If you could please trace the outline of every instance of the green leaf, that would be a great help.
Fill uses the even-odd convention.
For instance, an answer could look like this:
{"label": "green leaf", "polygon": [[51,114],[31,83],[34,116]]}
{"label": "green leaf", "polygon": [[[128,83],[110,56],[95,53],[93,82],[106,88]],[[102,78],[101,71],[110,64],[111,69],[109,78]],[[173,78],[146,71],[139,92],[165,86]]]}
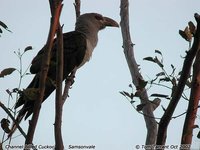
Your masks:
{"label": "green leaf", "polygon": [[0,27],[1,25],[4,29],[8,29],[7,25],[1,21],[0,22]]}
{"label": "green leaf", "polygon": [[172,69],[175,69],[174,65],[172,63],[171,65]]}
{"label": "green leaf", "polygon": [[159,77],[157,76],[162,76],[166,74],[163,72],[159,72],[161,73],[157,73],[156,76]]}
{"label": "green leaf", "polygon": [[32,50],[33,49],[32,46],[27,46],[24,50],[24,52],[29,51],[27,50]]}
{"label": "green leaf", "polygon": [[172,80],[168,77],[164,77],[166,78],[162,78],[158,81],[160,82],[162,81],[169,82]]}
{"label": "green leaf", "polygon": [[123,92],[119,91],[121,92],[118,92],[124,96],[126,96]]}
{"label": "green leaf", "polygon": [[130,97],[128,98],[133,99],[134,96],[133,93],[129,94],[128,92],[124,91],[123,91],[119,93],[126,97]]}
{"label": "green leaf", "polygon": [[152,96],[150,97],[156,97],[165,98],[169,98],[169,96],[164,94],[161,94],[155,93],[150,95]]}
{"label": "green leaf", "polygon": [[145,60],[150,61],[155,63],[155,62],[154,58],[150,57],[146,57],[142,59]]}
{"label": "green leaf", "polygon": [[162,55],[161,51],[157,50],[155,50],[155,53],[157,53],[161,55],[162,57]]}
{"label": "green leaf", "polygon": [[1,21],[0,22],[0,26],[1,26],[6,30],[10,32],[11,32],[8,28],[6,24]]}
{"label": "green leaf", "polygon": [[3,76],[10,75],[13,71],[17,70],[14,68],[8,68],[4,69],[2,72],[1,70],[0,77],[0,78],[5,77]]}
{"label": "green leaf", "polygon": [[154,60],[154,62],[160,66],[162,68],[165,66],[161,63],[160,59],[159,61],[157,57],[155,57]]}

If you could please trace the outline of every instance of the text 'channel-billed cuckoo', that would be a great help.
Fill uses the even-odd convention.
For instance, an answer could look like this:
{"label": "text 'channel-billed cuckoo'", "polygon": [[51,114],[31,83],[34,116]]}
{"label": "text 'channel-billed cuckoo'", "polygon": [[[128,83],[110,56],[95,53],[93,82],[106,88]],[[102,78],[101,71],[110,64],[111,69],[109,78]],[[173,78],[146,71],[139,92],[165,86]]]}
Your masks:
{"label": "text 'channel-billed cuckoo'", "polygon": [[[67,78],[70,73],[72,72],[75,67],[79,68],[85,64],[90,58],[95,47],[96,47],[98,40],[98,32],[108,26],[113,27],[119,27],[118,23],[112,19],[101,15],[96,13],[87,13],[79,16],[75,25],[75,31],[68,32],[63,34],[64,57],[63,80]],[[56,53],[57,49],[56,42],[55,38],[51,53],[51,59],[45,87],[45,91],[43,101],[48,98],[49,95],[55,90],[56,86],[52,82],[56,81]],[[32,61],[32,64],[30,68],[30,72],[35,75],[33,79],[27,88],[28,89],[39,89],[39,79],[40,73],[42,69],[42,61],[45,48],[44,46],[38,53]],[[26,120],[33,112],[33,108],[35,101],[33,97],[29,98],[27,95],[22,93],[15,106],[15,108],[22,106],[21,110],[20,110],[16,120],[19,124],[22,119],[25,115]],[[48,79],[52,81],[48,83]],[[10,131],[13,132],[13,130]]]}

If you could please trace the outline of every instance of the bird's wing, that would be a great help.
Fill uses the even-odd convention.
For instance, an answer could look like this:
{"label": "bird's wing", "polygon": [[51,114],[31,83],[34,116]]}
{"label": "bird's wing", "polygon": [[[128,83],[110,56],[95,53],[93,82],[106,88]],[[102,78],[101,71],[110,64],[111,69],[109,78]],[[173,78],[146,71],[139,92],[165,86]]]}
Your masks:
{"label": "bird's wing", "polygon": [[[86,49],[86,40],[85,35],[79,32],[75,31],[71,32],[65,33],[63,35],[64,57],[64,66],[63,70],[64,76],[63,74],[64,80],[68,75],[74,68],[75,67],[80,65],[84,57]],[[45,45],[38,53],[33,60],[32,63],[30,70],[31,73],[36,74],[35,76],[27,88],[28,89],[38,89],[39,84],[39,80],[38,75],[41,70],[43,55],[44,55]],[[34,100],[28,100],[26,96],[24,98],[23,93],[18,100],[15,106],[15,108],[17,108],[22,105],[23,105],[23,107],[20,112],[19,116],[24,116],[26,113],[26,118],[30,115],[32,114],[33,110]],[[51,53],[51,60],[47,77],[52,81],[56,81],[56,54],[57,48],[56,44],[56,40],[55,38]],[[45,93],[43,101],[55,90],[55,85],[47,83],[46,81],[45,88]]]}
{"label": "bird's wing", "polygon": [[[68,73],[76,66],[80,65],[80,64],[84,57],[86,49],[86,39],[85,35],[81,33],[76,31],[71,31],[73,32],[64,33],[63,36],[64,55],[64,66],[66,69]],[[30,72],[33,74],[35,74],[41,71],[42,62],[45,49],[46,49],[46,46],[44,46],[38,53],[34,58],[32,61],[32,64],[30,68]],[[51,53],[51,59],[50,68],[54,66],[56,62],[56,59],[57,43],[55,38],[54,41]]]}

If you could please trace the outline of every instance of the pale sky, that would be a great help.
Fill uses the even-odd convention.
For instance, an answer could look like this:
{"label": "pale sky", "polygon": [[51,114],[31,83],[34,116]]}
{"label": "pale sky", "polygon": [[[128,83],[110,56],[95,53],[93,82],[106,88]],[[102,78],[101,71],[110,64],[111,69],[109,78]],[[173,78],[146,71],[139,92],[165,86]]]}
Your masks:
{"label": "pale sky", "polygon": [[[74,85],[70,92],[70,96],[65,103],[63,113],[63,121],[62,125],[63,137],[65,149],[68,149],[69,145],[95,145],[95,150],[134,150],[136,145],[144,145],[146,137],[146,128],[143,116],[134,110],[130,103],[118,92],[121,91],[131,91],[128,86],[131,82],[131,78],[129,72],[123,52],[122,45],[121,28],[107,28],[99,33],[99,41],[91,60],[77,72]],[[199,9],[200,1],[174,0],[165,1],[155,0],[154,1],[142,0],[138,1],[130,0],[130,24],[132,40],[135,45],[135,56],[138,64],[140,64],[142,76],[147,80],[154,77],[154,75],[160,71],[157,66],[149,62],[143,61],[143,57],[154,56],[154,50],[157,49],[161,50],[164,56],[164,63],[168,72],[172,63],[180,72],[183,60],[180,56],[185,56],[185,51],[188,47],[188,43],[178,35],[178,29],[184,29],[188,22],[192,21],[196,24],[194,17],[194,13],[200,13]],[[0,48],[2,52],[0,56],[0,71],[8,67],[12,67],[19,68],[19,61],[13,52],[19,49],[23,50],[27,46],[32,45],[34,50],[26,53],[23,58],[23,64],[24,70],[29,65],[32,59],[42,47],[45,43],[48,35],[50,19],[50,14],[48,1],[33,0],[35,1],[24,0],[18,1],[2,0],[0,6],[0,20],[7,24],[12,33],[4,31],[0,38]],[[33,143],[37,145],[54,145],[54,100],[55,94],[53,94],[43,103]],[[81,13],[96,12],[120,22],[120,1],[112,0],[106,1],[98,0],[94,1],[82,0],[81,7]],[[180,145],[183,124],[185,116],[172,120],[168,129],[167,145]],[[64,32],[72,31],[74,29],[75,19],[73,0],[64,1],[64,5],[61,18],[61,24],[64,24]],[[16,70],[12,75],[6,77],[0,80],[0,100],[7,106],[8,96],[4,90],[18,87],[19,76]],[[174,115],[180,114],[186,111],[187,107],[187,102],[181,100]],[[168,95],[170,91],[155,87],[147,92],[149,95],[160,92]],[[199,139],[195,138],[200,129],[194,129],[193,148],[200,148]],[[12,140],[11,145],[20,145],[24,144],[24,138],[20,136]],[[33,76],[26,76],[22,82],[21,89],[26,88]],[[154,113],[156,117],[162,117],[163,111],[160,106]],[[21,126],[27,131],[28,121],[22,121]],[[7,116],[0,108],[0,119]],[[169,102],[162,98],[162,105],[166,107]],[[196,124],[200,124],[200,119],[198,116]],[[3,133],[0,129],[0,138]],[[134,99],[138,101],[136,105],[139,104],[139,99]],[[15,102],[14,98],[11,103]]]}

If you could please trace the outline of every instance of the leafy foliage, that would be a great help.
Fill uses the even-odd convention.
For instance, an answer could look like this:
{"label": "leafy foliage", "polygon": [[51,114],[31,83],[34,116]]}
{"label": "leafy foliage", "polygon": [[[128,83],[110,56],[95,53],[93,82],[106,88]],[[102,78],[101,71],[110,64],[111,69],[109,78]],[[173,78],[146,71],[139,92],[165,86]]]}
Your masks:
{"label": "leafy foliage", "polygon": [[[150,96],[156,98],[152,101],[150,102],[155,105],[155,109],[160,105],[161,99],[165,99],[170,100],[176,90],[178,82],[180,78],[181,72],[176,73],[176,68],[174,64],[170,64],[171,70],[170,72],[165,70],[164,60],[163,55],[161,51],[156,49],[154,52],[155,52],[155,56],[154,57],[150,56],[143,58],[143,60],[153,63],[158,66],[161,70],[161,71],[156,74],[154,79],[150,80],[151,81],[146,81],[142,79],[139,80],[139,85],[136,89],[136,92],[133,92],[133,88],[131,84],[129,86],[132,90],[132,92],[123,91],[119,93],[121,94],[127,98],[131,104],[138,112],[142,110],[145,105],[146,104],[141,104],[134,106],[135,101],[134,98],[140,96],[141,92],[140,90],[144,88],[149,84],[150,85],[149,89],[150,88],[153,86],[157,86],[161,87],[166,88],[170,91],[171,91],[171,94],[156,93],[152,93]],[[192,22],[189,22],[187,27],[183,30],[185,31],[180,30],[179,32],[182,37],[187,41],[190,43],[192,41],[194,33],[196,32],[196,28]],[[186,84],[189,89],[191,87],[191,83],[192,79],[190,78],[192,77],[191,74],[188,78],[188,79]],[[165,113],[166,109],[166,108],[162,105],[161,104],[161,108]],[[182,97],[187,100],[186,94],[183,93]]]}
{"label": "leafy foliage", "polygon": [[[32,100],[33,98],[37,93],[37,89],[31,89],[23,90],[25,91],[20,90],[22,80],[25,75],[27,75],[28,70],[30,65],[26,68],[28,69],[23,70],[22,59],[23,55],[28,51],[32,50],[33,49],[32,46],[27,46],[21,53],[20,48],[18,51],[14,51],[19,60],[19,68],[11,68],[13,67],[3,69],[0,74],[0,78],[2,78],[8,75],[11,75],[15,70],[19,75],[19,83],[17,87],[10,90],[11,89],[6,89],[6,91],[8,95],[9,96],[7,105],[7,109],[13,117],[17,114],[17,110],[13,108],[15,104],[10,104],[10,99],[12,99],[16,98],[16,102],[17,101],[20,95],[24,93],[25,96],[29,97],[29,100]],[[6,118],[8,119],[4,118],[1,121],[1,128],[3,129],[4,133],[2,140],[4,142],[9,139],[4,139],[5,137],[5,133],[10,133],[9,123],[10,125],[9,117]],[[1,24],[5,27],[7,27],[3,25],[4,24]]]}
{"label": "leafy foliage", "polygon": [[162,54],[161,51],[157,50],[155,50],[155,53],[159,54],[161,57],[160,61],[157,56],[153,57],[149,57],[149,56],[142,59],[148,61],[155,63],[160,67],[163,68],[164,67],[163,62]]}

